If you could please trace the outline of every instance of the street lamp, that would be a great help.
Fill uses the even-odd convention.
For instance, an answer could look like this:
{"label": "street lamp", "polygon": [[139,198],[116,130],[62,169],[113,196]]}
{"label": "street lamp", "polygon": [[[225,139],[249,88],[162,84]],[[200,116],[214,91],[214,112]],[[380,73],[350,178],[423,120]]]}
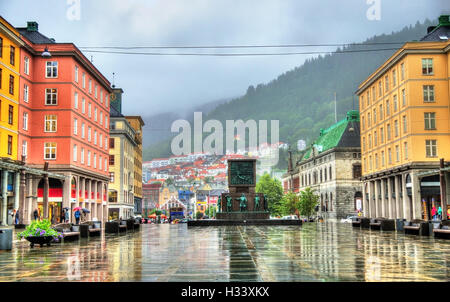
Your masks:
{"label": "street lamp", "polygon": [[45,47],[44,52],[42,52],[41,56],[44,58],[49,58],[51,57],[51,53],[49,52],[47,47]]}

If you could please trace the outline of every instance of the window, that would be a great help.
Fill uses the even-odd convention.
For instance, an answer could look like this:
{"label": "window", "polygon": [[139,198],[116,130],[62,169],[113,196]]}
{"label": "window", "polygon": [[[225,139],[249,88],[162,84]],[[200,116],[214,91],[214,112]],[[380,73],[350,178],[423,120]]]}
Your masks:
{"label": "window", "polygon": [[387,140],[390,140],[391,138],[391,128],[390,124],[387,124]]}
{"label": "window", "polygon": [[105,95],[105,106],[108,107],[108,95]]}
{"label": "window", "polygon": [[46,77],[49,78],[57,78],[58,74],[58,62],[54,61],[47,61],[46,64]]}
{"label": "window", "polygon": [[403,124],[403,133],[407,133],[407,119],[405,114],[402,118]]}
{"label": "window", "polygon": [[396,86],[397,78],[396,70],[393,70],[392,74],[393,78],[393,87],[395,87]]}
{"label": "window", "polygon": [[435,140],[426,140],[426,157],[436,157],[437,155],[437,141]]}
{"label": "window", "polygon": [[371,105],[370,104],[370,96],[371,98],[370,93],[370,89],[367,93],[367,106]]}
{"label": "window", "polygon": [[47,88],[46,91],[45,105],[57,105],[57,89],[53,88]]}
{"label": "window", "polygon": [[105,126],[106,130],[108,127],[108,118],[105,113]]}
{"label": "window", "polygon": [[14,114],[14,107],[11,105],[9,105],[8,114],[8,122],[11,126],[13,124]]}
{"label": "window", "polygon": [[110,173],[110,182],[113,183],[114,183],[114,172],[110,172],[109,175]]}
{"label": "window", "polygon": [[372,147],[372,139],[370,133],[368,136],[368,141],[369,149],[373,148]]}
{"label": "window", "polygon": [[365,130],[365,119],[363,116],[361,122],[362,126],[362,130]]}
{"label": "window", "polygon": [[23,130],[28,130],[28,114],[29,113],[25,112],[23,114]]}
{"label": "window", "polygon": [[389,89],[389,76],[385,76],[385,91],[386,93]]}
{"label": "window", "polygon": [[29,75],[29,64],[30,60],[29,58],[25,56],[24,59],[24,73],[27,75]]}
{"label": "window", "polygon": [[405,159],[408,159],[408,144],[406,141],[404,144],[404,151]]}
{"label": "window", "polygon": [[90,143],[91,139],[91,127],[88,127],[88,140]]}
{"label": "window", "polygon": [[91,95],[92,91],[92,81],[93,80],[89,79],[89,92]]}
{"label": "window", "polygon": [[104,91],[100,90],[100,101],[103,105],[103,92]]}
{"label": "window", "polygon": [[0,90],[2,87],[2,70],[0,67]]}
{"label": "window", "polygon": [[383,167],[385,164],[385,156],[384,151],[381,151],[381,163]]}
{"label": "window", "polygon": [[46,115],[45,118],[45,127],[44,132],[56,132],[57,130],[57,116],[55,115]]}
{"label": "window", "polygon": [[77,109],[78,109],[78,94],[76,91],[74,94],[74,108]]}
{"label": "window", "polygon": [[82,88],[86,88],[85,81],[85,74],[83,71],[82,78]]}
{"label": "window", "polygon": [[382,94],[382,83],[380,80],[379,85],[379,95],[381,98]]}
{"label": "window", "polygon": [[77,146],[75,143],[73,146],[73,161],[76,162],[77,160]]}
{"label": "window", "polygon": [[115,160],[114,155],[109,155],[109,165],[114,165],[115,164],[114,161]]}
{"label": "window", "polygon": [[434,85],[424,85],[423,88],[423,94],[424,102],[435,102],[434,87]]}
{"label": "window", "polygon": [[77,129],[78,127],[78,122],[77,118],[74,118],[74,127],[73,131],[74,135],[77,135],[78,131]]}
{"label": "window", "polygon": [[45,143],[44,146],[44,159],[56,159],[56,143]]}
{"label": "window", "polygon": [[96,153],[94,153],[93,160],[93,165],[96,170],[97,167],[97,157]]}
{"label": "window", "polygon": [[27,142],[28,141],[24,140],[22,142],[22,156],[27,157]]}
{"label": "window", "polygon": [[103,157],[99,156],[99,170],[103,169],[102,168],[102,158]]}
{"label": "window", "polygon": [[390,114],[390,103],[388,99],[386,102],[386,116],[389,116]]}
{"label": "window", "polygon": [[368,127],[372,126],[371,125],[371,115],[369,112],[367,116],[368,122]]}
{"label": "window", "polygon": [[373,111],[373,121],[375,125],[377,121],[377,118],[376,107]]}
{"label": "window", "polygon": [[395,146],[396,152],[396,161],[399,162],[400,160],[399,146],[397,145]]}
{"label": "window", "polygon": [[402,89],[402,106],[406,106],[406,94],[405,89]]}
{"label": "window", "polygon": [[369,170],[372,170],[373,169],[372,156],[369,156]]}
{"label": "window", "polygon": [[95,91],[94,89],[95,93],[95,98],[98,98],[98,87],[96,83],[95,85]]}
{"label": "window", "polygon": [[95,107],[94,110],[94,121],[98,122],[97,121],[97,107]]}
{"label": "window", "polygon": [[436,128],[436,118],[435,113],[424,113],[425,126],[425,130],[435,130]]}
{"label": "window", "polygon": [[108,139],[105,135],[105,139],[104,146],[105,150],[107,150],[107,143]]}
{"label": "window", "polygon": [[81,137],[84,138],[85,138],[85,123],[83,122],[81,126]]}
{"label": "window", "polygon": [[12,75],[10,75],[9,82],[9,93],[12,95],[14,95],[14,76]]}
{"label": "window", "polygon": [[94,144],[97,145],[97,132],[95,129],[94,134]]}
{"label": "window", "polygon": [[91,166],[91,151],[88,151],[87,156],[88,156],[87,159],[87,165],[90,166]]}
{"label": "window", "polygon": [[13,138],[11,135],[10,135],[8,135],[8,144],[7,151],[8,155],[12,155]]}
{"label": "window", "polygon": [[377,146],[378,144],[378,140],[377,131],[374,131],[374,146]]}
{"label": "window", "polygon": [[107,160],[105,157],[104,162],[104,171],[107,171]]}
{"label": "window", "polygon": [[103,145],[103,138],[102,134],[100,134],[99,141],[100,146],[102,149]]}
{"label": "window", "polygon": [[394,123],[394,131],[395,137],[398,137],[399,135],[399,129],[398,120],[395,120]]}
{"label": "window", "polygon": [[103,125],[103,113],[104,112],[100,111],[100,120],[99,118],[100,125]]}
{"label": "window", "polygon": [[81,164],[84,164],[85,161],[84,148],[81,148],[80,160]]}
{"label": "window", "polygon": [[27,104],[29,101],[29,86],[26,84],[24,84],[24,100]]}
{"label": "window", "polygon": [[15,47],[11,45],[10,46],[10,64],[14,66],[15,64]]}
{"label": "window", "polygon": [[380,128],[380,141],[382,145],[384,142],[384,128],[382,128],[384,127]]}
{"label": "window", "polygon": [[425,75],[433,75],[433,59],[429,58],[425,58],[427,59],[422,59],[422,74]]}
{"label": "window", "polygon": [[405,66],[403,62],[401,65],[401,80],[403,81],[405,78]]}
{"label": "window", "polygon": [[91,103],[89,103],[88,106],[88,115],[90,119],[92,116]]}
{"label": "window", "polygon": [[84,115],[85,111],[85,98],[82,98],[82,112]]}
{"label": "window", "polygon": [[379,167],[379,162],[378,155],[376,152],[375,157],[375,168],[378,169]]}
{"label": "window", "polygon": [[110,149],[114,149],[115,147],[115,139],[114,138],[110,138],[110,144],[109,145]]}
{"label": "window", "polygon": [[394,111],[395,113],[398,109],[398,102],[397,95],[394,95],[393,97]]}
{"label": "window", "polygon": [[78,66],[75,66],[74,72],[75,70],[75,75],[74,79],[77,84],[78,82],[78,74],[79,70]]}
{"label": "window", "polygon": [[374,85],[372,88],[372,96],[375,102],[376,98],[376,89]]}
{"label": "window", "polygon": [[392,149],[388,148],[388,163],[391,164],[392,164],[392,155],[391,150]]}

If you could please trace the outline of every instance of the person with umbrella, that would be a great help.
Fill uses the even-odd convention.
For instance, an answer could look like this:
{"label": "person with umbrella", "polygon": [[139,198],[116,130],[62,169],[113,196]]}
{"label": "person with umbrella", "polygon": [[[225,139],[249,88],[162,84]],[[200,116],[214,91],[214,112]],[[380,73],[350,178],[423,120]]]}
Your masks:
{"label": "person with umbrella", "polygon": [[75,211],[74,215],[76,222],[77,225],[79,225],[81,213],[80,214],[80,209],[82,208],[78,207],[77,207],[73,210]]}
{"label": "person with umbrella", "polygon": [[69,208],[65,208],[65,213],[64,211],[65,217],[65,222],[68,223],[70,219],[69,210]]}

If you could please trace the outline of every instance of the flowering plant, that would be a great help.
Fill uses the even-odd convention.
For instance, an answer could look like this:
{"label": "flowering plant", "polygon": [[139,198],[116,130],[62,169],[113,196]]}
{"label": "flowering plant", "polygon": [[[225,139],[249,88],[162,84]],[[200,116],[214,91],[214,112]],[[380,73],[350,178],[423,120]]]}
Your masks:
{"label": "flowering plant", "polygon": [[45,237],[52,236],[56,242],[60,240],[58,239],[64,237],[61,233],[51,228],[51,223],[49,220],[45,219],[41,221],[34,221],[29,225],[27,227],[23,232],[17,234],[17,238],[20,240],[27,237],[33,237],[31,236],[41,237]]}

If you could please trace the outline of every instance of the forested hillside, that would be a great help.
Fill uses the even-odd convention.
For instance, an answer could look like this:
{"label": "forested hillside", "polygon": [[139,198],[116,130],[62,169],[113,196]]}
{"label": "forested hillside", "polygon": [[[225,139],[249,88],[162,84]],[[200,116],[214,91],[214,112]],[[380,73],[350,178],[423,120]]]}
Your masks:
{"label": "forested hillside", "polygon": [[[318,135],[320,128],[326,128],[334,122],[334,93],[337,93],[337,104],[338,120],[344,118],[346,112],[354,107],[358,110],[358,101],[354,94],[359,84],[390,56],[395,52],[394,48],[398,48],[402,44],[378,44],[383,43],[402,42],[418,40],[425,35],[428,27],[436,22],[426,21],[422,24],[417,22],[415,26],[409,26],[398,32],[373,37],[367,40],[363,44],[351,45],[341,49],[337,49],[335,53],[307,60],[304,64],[281,75],[276,79],[266,84],[261,84],[256,87],[250,86],[245,95],[220,105],[207,115],[203,116],[203,120],[218,119],[225,125],[225,120],[251,119],[258,120],[280,120],[280,141],[287,142],[295,146],[298,139],[305,139],[308,143]],[[153,158],[170,156],[170,139],[145,150],[144,161]],[[375,49],[387,49],[382,51],[370,51]],[[348,53],[338,53],[344,51]]]}

